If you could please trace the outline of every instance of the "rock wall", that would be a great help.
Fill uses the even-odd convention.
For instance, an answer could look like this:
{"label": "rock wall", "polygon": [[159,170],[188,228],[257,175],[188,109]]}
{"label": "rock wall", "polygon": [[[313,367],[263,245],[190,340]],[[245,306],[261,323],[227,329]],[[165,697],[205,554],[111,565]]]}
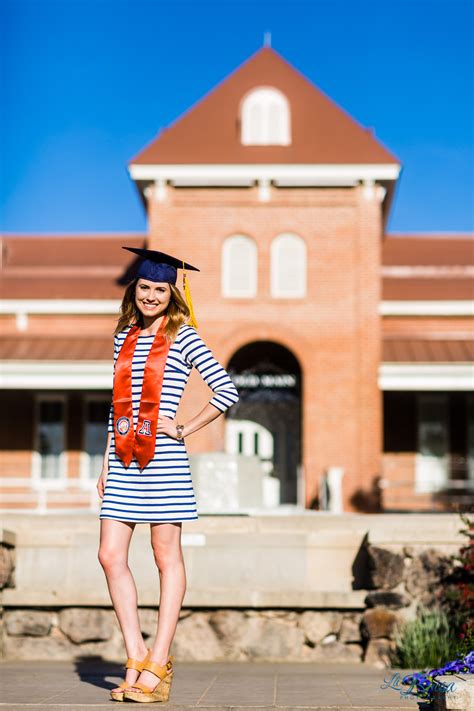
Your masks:
{"label": "rock wall", "polygon": [[[438,550],[406,548],[397,552],[367,544],[365,549],[367,565],[367,592],[364,609],[353,610],[217,609],[196,609],[182,608],[171,652],[180,660],[208,660],[309,661],[369,663],[381,667],[390,666],[390,654],[394,647],[394,636],[404,621],[415,618],[419,604],[432,605],[441,580],[452,567],[451,559]],[[125,654],[119,626],[113,608],[68,607],[64,608],[22,608],[5,610],[3,616],[1,655],[6,659],[33,659],[46,656],[50,659],[70,660],[80,656],[99,655],[110,661],[123,661]],[[139,608],[141,627],[146,641],[151,642],[156,631],[157,608]],[[4,584],[12,584],[13,552],[0,549]]]}

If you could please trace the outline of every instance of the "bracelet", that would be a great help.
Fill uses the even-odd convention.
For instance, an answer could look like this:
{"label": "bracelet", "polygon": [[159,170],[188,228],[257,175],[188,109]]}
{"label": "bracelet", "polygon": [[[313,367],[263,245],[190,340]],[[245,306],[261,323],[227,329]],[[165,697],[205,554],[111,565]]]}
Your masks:
{"label": "bracelet", "polygon": [[184,425],[180,424],[179,424],[177,425],[176,426],[177,434],[176,439],[180,440],[183,439],[183,433]]}

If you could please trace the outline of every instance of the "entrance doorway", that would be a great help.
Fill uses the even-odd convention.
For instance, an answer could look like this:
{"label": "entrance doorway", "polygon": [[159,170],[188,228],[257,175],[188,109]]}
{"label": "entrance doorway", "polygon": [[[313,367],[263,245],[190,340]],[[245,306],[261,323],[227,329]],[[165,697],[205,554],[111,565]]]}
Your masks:
{"label": "entrance doorway", "polygon": [[286,348],[277,343],[269,341],[259,341],[247,345],[238,350],[230,360],[228,371],[240,394],[239,402],[234,406],[227,420],[226,439],[226,451],[248,455],[257,455],[267,473],[278,478],[280,483],[280,503],[298,504],[298,475],[301,463],[301,369],[295,356]]}

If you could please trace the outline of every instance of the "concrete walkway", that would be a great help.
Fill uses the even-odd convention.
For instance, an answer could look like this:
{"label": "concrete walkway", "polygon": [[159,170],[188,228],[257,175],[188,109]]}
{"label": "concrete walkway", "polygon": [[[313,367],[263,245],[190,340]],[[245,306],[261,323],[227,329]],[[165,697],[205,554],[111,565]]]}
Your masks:
{"label": "concrete walkway", "polygon": [[[395,670],[380,670],[357,665],[297,663],[193,663],[175,662],[175,673],[169,702],[164,705],[174,710],[187,711],[196,708],[218,710],[283,709],[288,710],[302,707],[319,711],[345,711],[349,709],[372,711],[386,711],[394,709],[424,709],[426,705],[419,705],[414,697],[402,698],[398,690],[380,687],[395,674]],[[71,662],[34,662],[6,661],[0,662],[1,685],[0,710],[21,711],[37,706],[54,711],[81,711],[90,707],[96,709],[110,709],[118,705],[109,697],[109,690],[120,682],[123,671],[119,665],[88,659]]]}

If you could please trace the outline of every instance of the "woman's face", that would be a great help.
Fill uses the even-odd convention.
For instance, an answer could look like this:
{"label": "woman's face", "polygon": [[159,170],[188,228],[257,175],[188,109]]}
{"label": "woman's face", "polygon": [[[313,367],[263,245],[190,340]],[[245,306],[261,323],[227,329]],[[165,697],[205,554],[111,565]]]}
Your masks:
{"label": "woman's face", "polygon": [[135,302],[139,310],[144,316],[152,319],[162,315],[166,310],[171,298],[171,291],[170,284],[166,282],[154,282],[140,277],[137,283],[135,291]]}

